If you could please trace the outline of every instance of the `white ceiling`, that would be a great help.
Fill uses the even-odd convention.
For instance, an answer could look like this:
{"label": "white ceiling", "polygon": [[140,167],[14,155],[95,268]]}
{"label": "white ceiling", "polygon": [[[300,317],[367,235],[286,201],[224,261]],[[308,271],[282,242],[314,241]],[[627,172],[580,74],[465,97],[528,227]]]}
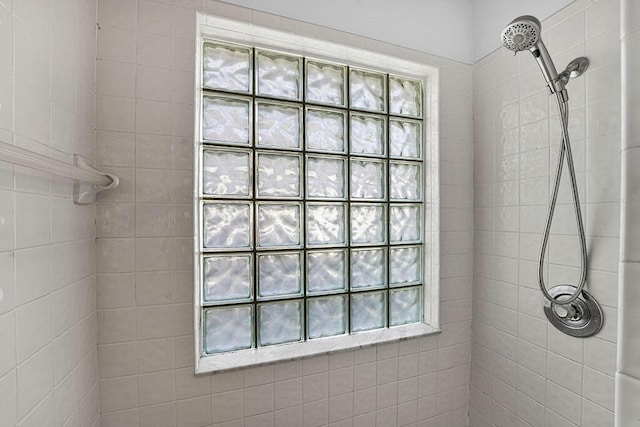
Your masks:
{"label": "white ceiling", "polygon": [[387,42],[466,63],[473,63],[500,46],[499,35],[503,27],[515,17],[524,14],[534,15],[543,20],[574,0],[378,0],[223,0],[230,3],[327,27]]}
{"label": "white ceiling", "polygon": [[[352,33],[433,54],[469,63],[472,57],[471,34],[471,0],[287,0],[224,0],[224,1],[246,7]],[[452,35],[448,33],[452,27],[459,29]]]}

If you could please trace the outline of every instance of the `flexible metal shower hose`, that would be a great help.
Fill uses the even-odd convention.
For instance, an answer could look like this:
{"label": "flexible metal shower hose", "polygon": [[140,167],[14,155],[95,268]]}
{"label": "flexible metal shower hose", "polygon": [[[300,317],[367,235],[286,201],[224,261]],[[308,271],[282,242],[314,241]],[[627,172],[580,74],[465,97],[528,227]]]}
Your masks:
{"label": "flexible metal shower hose", "polygon": [[[556,172],[555,182],[549,208],[540,254],[538,273],[538,278],[540,289],[546,299],[554,303],[562,305],[568,305],[579,297],[586,283],[587,277],[588,262],[586,242],[578,191],[575,171],[569,137],[568,126],[568,102],[563,99],[560,92],[556,92],[557,107],[559,112],[561,122],[562,134],[562,138]],[[557,199],[564,161],[565,153],[567,158],[567,163],[573,197],[574,208],[578,230],[578,235],[581,251],[581,272],[580,279],[575,291],[571,296],[567,298],[563,295],[561,300],[557,300],[549,294],[544,281],[544,260]]]}

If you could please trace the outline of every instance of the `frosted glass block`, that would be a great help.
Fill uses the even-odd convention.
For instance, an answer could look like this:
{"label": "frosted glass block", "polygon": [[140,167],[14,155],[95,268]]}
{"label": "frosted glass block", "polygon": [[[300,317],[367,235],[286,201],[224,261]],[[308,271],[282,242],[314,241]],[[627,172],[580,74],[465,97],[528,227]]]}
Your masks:
{"label": "frosted glass block", "polygon": [[350,108],[384,112],[386,108],[385,102],[386,98],[386,85],[385,76],[381,74],[362,70],[352,69],[350,73]]}
{"label": "frosted glass block", "polygon": [[296,150],[301,149],[301,140],[302,108],[298,106],[287,106],[262,102],[257,102],[257,141],[256,145],[260,146]]}
{"label": "frosted glass block", "polygon": [[335,64],[330,64],[311,61],[307,61],[306,74],[306,98],[307,102],[313,102],[337,105],[341,106],[345,105],[345,93],[346,67]]}
{"label": "frosted glass block", "polygon": [[390,120],[390,139],[389,144],[390,155],[394,157],[413,158],[417,159],[421,158],[422,138],[422,123],[418,122],[394,120]]}
{"label": "frosted glass block", "polygon": [[247,145],[250,144],[251,101],[238,98],[225,98],[221,97],[205,96],[203,100],[203,138],[208,141]]}
{"label": "frosted glass block", "polygon": [[386,132],[385,119],[375,116],[351,115],[350,142],[350,153],[355,154],[384,155],[386,147]]}
{"label": "frosted glass block", "polygon": [[383,328],[386,323],[386,291],[380,291],[376,292],[351,294],[351,328],[352,332],[364,331]]}
{"label": "frosted glass block", "polygon": [[307,305],[308,312],[307,313],[308,335],[310,339],[332,336],[342,335],[347,332],[346,310],[347,308],[345,295],[309,299]]}
{"label": "frosted glass block", "polygon": [[422,84],[419,80],[405,79],[391,75],[389,80],[390,88],[390,113],[406,116],[419,117],[422,115]]}
{"label": "frosted glass block", "polygon": [[239,92],[250,92],[252,87],[251,82],[251,52],[251,48],[247,48],[239,46],[227,45],[205,42],[204,47],[203,70],[203,86],[210,89],[215,89]]}
{"label": "frosted glass block", "polygon": [[258,181],[258,197],[292,197],[296,198],[301,196],[301,156],[297,156],[277,154],[258,153],[257,157]]}
{"label": "frosted glass block", "polygon": [[236,306],[234,307],[224,307],[205,310],[204,315],[205,328],[204,335],[204,344],[205,352],[209,354],[240,350],[253,347],[253,310],[252,306]]}
{"label": "frosted glass block", "polygon": [[307,109],[305,134],[306,142],[306,149],[314,151],[337,152],[341,153],[346,152],[346,146],[345,142],[346,136],[346,112],[311,109]]}
{"label": "frosted glass block", "polygon": [[203,294],[205,302],[222,302],[238,300],[250,300],[253,292],[252,279],[252,262],[251,255],[221,255],[219,256],[208,256],[204,258],[204,287]]}
{"label": "frosted glass block", "polygon": [[420,200],[422,196],[421,188],[422,184],[422,180],[421,165],[416,163],[397,163],[391,162],[390,167],[390,196],[391,200]]}
{"label": "frosted glass block", "polygon": [[346,290],[346,254],[343,249],[338,251],[324,251],[308,252],[307,257],[307,294],[327,293]]}
{"label": "frosted glass block", "polygon": [[203,208],[203,225],[204,229],[203,238],[203,244],[205,248],[251,248],[251,208],[249,203],[228,203],[222,204],[206,203]]}
{"label": "frosted glass block", "polygon": [[422,222],[421,215],[421,210],[419,206],[413,205],[392,205],[390,208],[390,243],[409,242],[421,242],[421,226]]}
{"label": "frosted glass block", "polygon": [[422,305],[421,290],[420,286],[412,288],[397,290],[391,290],[389,296],[390,300],[389,304],[390,314],[390,326],[394,326],[412,323],[416,323],[421,321],[421,309]]}
{"label": "frosted glass block", "polygon": [[268,204],[264,203],[258,205],[258,246],[263,247],[285,247],[300,246],[302,242],[301,237],[301,225],[300,221],[301,207],[299,204]]}
{"label": "frosted glass block", "polygon": [[301,100],[302,88],[301,84],[302,68],[302,57],[289,56],[274,52],[258,51],[257,54],[257,94],[261,96],[269,96],[288,99]]}
{"label": "frosted glass block", "polygon": [[284,296],[300,295],[302,292],[302,270],[301,253],[280,253],[276,254],[258,254],[258,298],[270,298]]}
{"label": "frosted glass block", "polygon": [[287,301],[283,302],[258,304],[258,323],[259,327],[258,336],[258,341],[260,346],[272,345],[282,343],[299,341],[303,339],[302,314],[302,305],[301,301]]}
{"label": "frosted glass block", "polygon": [[306,172],[307,174],[307,198],[331,198],[344,199],[346,195],[345,185],[346,165],[345,159],[341,158],[335,158],[308,156]]}
{"label": "frosted glass block", "polygon": [[308,203],[306,210],[307,232],[307,244],[311,246],[318,245],[342,245],[346,244],[346,212],[345,205],[341,204],[314,204]]}
{"label": "frosted glass block", "polygon": [[408,247],[406,248],[394,248],[390,249],[390,285],[404,285],[421,283],[422,272],[421,251],[419,247]]}
{"label": "frosted glass block", "polygon": [[384,243],[386,240],[386,222],[385,207],[381,205],[365,204],[359,205],[351,204],[351,243],[356,244],[369,244]]}
{"label": "frosted glass block", "polygon": [[375,249],[360,249],[351,251],[351,280],[350,285],[352,290],[357,290],[371,288],[386,287],[386,254],[385,249],[377,248]]}
{"label": "frosted glass block", "polygon": [[252,164],[250,152],[238,151],[203,150],[203,193],[207,195],[248,197],[251,196],[252,188],[251,173],[252,175]]}
{"label": "frosted glass block", "polygon": [[385,187],[386,183],[385,172],[385,166],[384,162],[371,160],[351,159],[351,198],[370,200],[381,200],[385,198]]}

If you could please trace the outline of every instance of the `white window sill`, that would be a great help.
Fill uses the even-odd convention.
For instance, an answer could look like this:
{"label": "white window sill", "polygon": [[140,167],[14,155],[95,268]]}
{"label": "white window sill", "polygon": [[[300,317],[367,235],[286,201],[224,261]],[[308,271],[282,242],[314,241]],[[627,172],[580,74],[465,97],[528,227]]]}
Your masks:
{"label": "white window sill", "polygon": [[440,330],[428,324],[421,323],[401,326],[334,337],[323,338],[304,342],[278,345],[215,355],[197,357],[195,374],[213,373],[263,365],[278,362],[288,361],[335,352],[362,348],[377,344],[386,343],[431,335],[439,334]]}

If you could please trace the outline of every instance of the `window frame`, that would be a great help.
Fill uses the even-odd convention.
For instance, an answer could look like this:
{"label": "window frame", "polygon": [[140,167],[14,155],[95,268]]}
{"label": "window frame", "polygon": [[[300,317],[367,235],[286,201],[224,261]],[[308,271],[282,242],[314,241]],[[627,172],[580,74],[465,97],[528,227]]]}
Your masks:
{"label": "window frame", "polygon": [[[433,66],[330,42],[257,26],[252,24],[205,14],[196,13],[196,32],[194,148],[196,163],[194,167],[194,324],[195,374],[218,372],[352,349],[439,333],[439,225],[438,96],[438,68]],[[205,38],[289,53],[332,63],[347,63],[350,67],[401,75],[422,81],[423,86],[422,169],[422,207],[423,247],[422,322],[411,324],[312,340],[249,349],[211,355],[204,354],[203,347],[202,271],[201,220],[203,202],[200,197],[199,190],[202,173],[201,163],[203,152],[201,133],[202,123],[202,47]]]}

